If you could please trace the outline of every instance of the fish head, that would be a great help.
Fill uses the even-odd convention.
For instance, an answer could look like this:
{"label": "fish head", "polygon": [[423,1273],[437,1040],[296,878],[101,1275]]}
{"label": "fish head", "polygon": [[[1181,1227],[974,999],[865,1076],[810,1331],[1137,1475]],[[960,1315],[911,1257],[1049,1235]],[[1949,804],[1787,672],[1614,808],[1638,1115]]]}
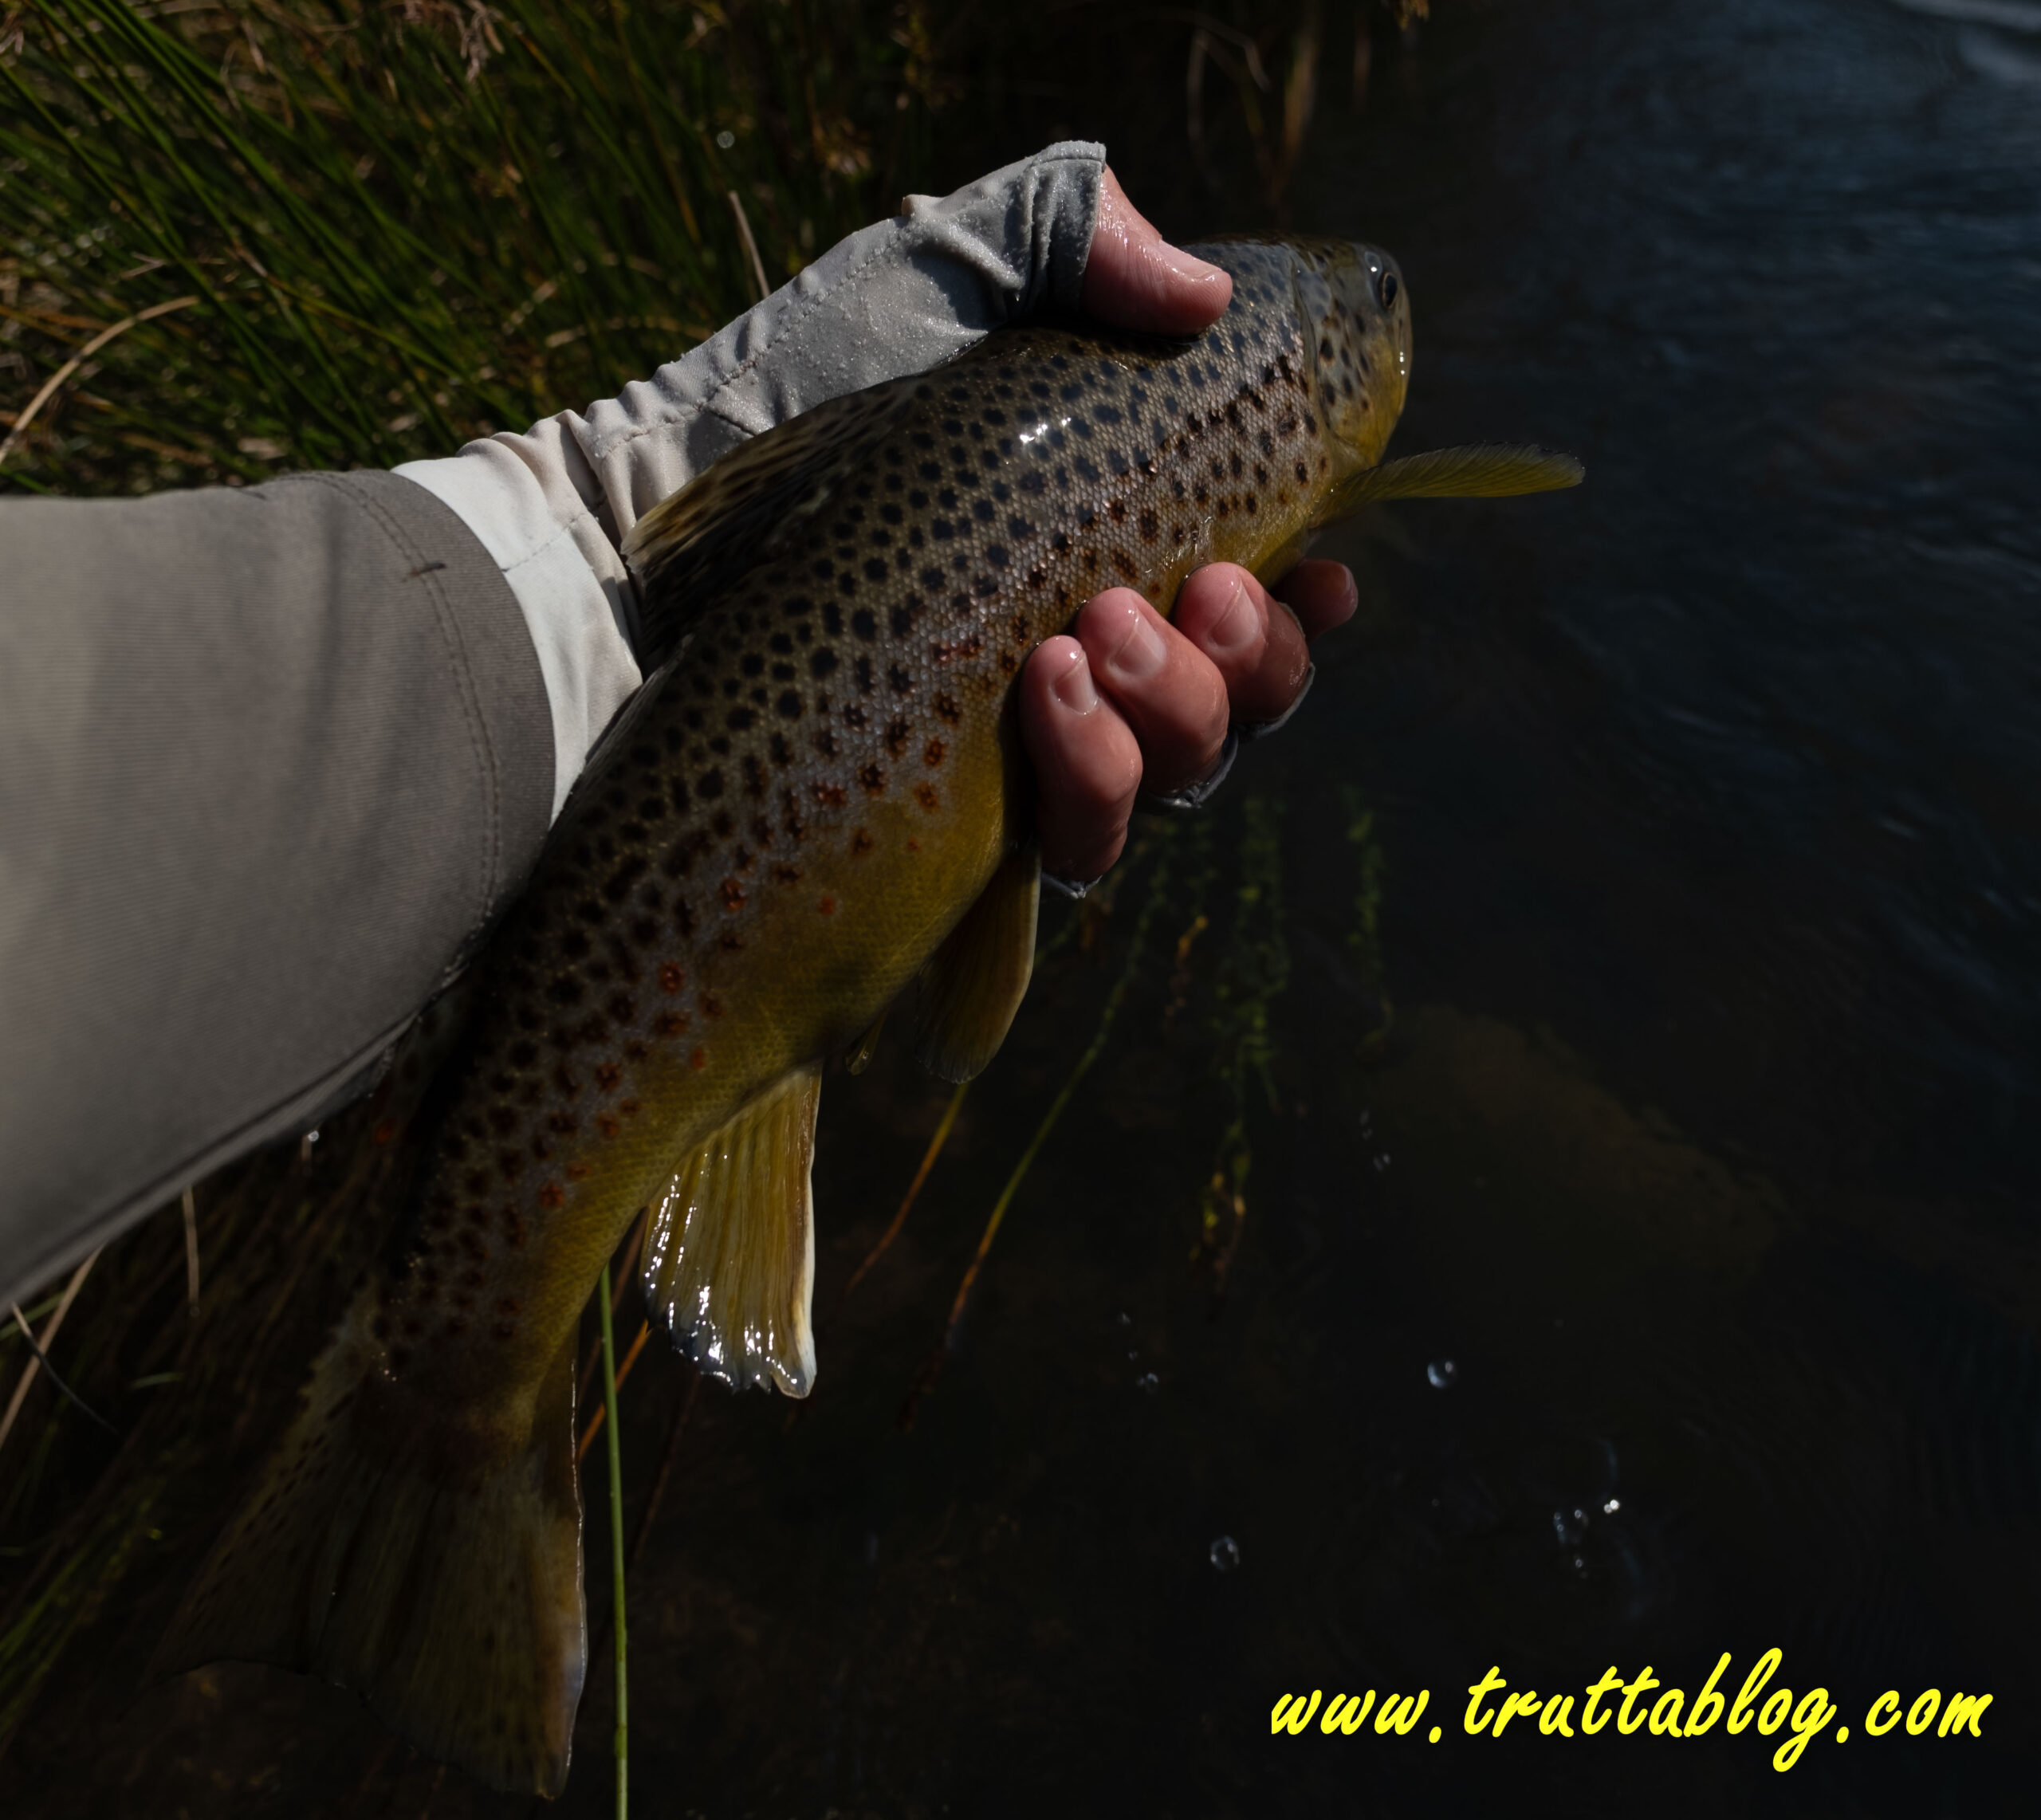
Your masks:
{"label": "fish head", "polygon": [[1330,443],[1357,470],[1378,464],[1405,403],[1411,360],[1411,326],[1408,293],[1399,265],[1389,254],[1363,242],[1313,239],[1297,243],[1298,262],[1292,285]]}

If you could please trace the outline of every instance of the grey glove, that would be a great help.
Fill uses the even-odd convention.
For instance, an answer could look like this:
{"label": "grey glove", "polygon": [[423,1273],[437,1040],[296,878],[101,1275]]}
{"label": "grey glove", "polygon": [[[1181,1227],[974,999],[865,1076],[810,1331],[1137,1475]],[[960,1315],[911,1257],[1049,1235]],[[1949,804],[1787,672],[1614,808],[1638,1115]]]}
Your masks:
{"label": "grey glove", "polygon": [[820,403],[867,386],[929,370],[1001,325],[1045,306],[1076,309],[1097,214],[1104,147],[1067,141],[942,198],[908,197],[903,214],[852,234],[780,290],[689,353],[611,399],[469,446],[454,458],[407,464],[396,471],[435,493],[473,529],[508,579],[529,623],[553,706],[556,814],[604,726],[643,680],[635,652],[635,601],[619,547],[639,516],[738,443]]}

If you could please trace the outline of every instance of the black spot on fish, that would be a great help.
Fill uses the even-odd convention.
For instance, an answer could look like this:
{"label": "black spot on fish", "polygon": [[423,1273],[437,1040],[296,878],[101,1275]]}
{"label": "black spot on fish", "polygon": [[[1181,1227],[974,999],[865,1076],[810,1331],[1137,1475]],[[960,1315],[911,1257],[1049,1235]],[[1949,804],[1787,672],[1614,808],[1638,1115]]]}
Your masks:
{"label": "black spot on fish", "polygon": [[809,666],[811,674],[818,678],[828,676],[839,666],[839,659],[834,650],[825,647],[817,648],[810,654]]}
{"label": "black spot on fish", "polygon": [[868,643],[875,639],[878,629],[876,619],[869,609],[860,608],[852,616],[851,627],[854,632],[859,639]]}
{"label": "black spot on fish", "polygon": [[801,698],[796,691],[788,690],[781,694],[777,702],[777,711],[783,718],[795,719],[800,718],[804,712],[804,704]]}
{"label": "black spot on fish", "polygon": [[724,779],[721,770],[712,770],[705,773],[697,780],[694,787],[695,793],[706,799],[714,800],[721,796],[724,790]]}

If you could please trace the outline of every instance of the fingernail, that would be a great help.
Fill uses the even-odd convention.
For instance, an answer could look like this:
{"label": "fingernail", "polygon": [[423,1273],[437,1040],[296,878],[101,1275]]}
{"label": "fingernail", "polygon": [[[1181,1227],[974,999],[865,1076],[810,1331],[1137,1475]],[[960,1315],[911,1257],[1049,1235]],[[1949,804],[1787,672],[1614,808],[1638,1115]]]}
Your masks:
{"label": "fingernail", "polygon": [[1137,609],[1131,612],[1128,635],[1108,660],[1108,667],[1114,677],[1131,682],[1143,681],[1159,672],[1167,660],[1167,648],[1162,635],[1145,612]]}
{"label": "fingernail", "polygon": [[1209,648],[1229,654],[1247,649],[1262,628],[1260,616],[1245,586],[1236,581],[1229,604],[1206,631],[1205,642]]}
{"label": "fingernail", "polygon": [[1150,257],[1181,277],[1201,285],[1222,278],[1231,279],[1224,269],[1158,238],[1150,247]]}
{"label": "fingernail", "polygon": [[1073,713],[1082,714],[1091,713],[1099,703],[1086,657],[1079,651],[1052,682],[1052,690],[1060,704]]}

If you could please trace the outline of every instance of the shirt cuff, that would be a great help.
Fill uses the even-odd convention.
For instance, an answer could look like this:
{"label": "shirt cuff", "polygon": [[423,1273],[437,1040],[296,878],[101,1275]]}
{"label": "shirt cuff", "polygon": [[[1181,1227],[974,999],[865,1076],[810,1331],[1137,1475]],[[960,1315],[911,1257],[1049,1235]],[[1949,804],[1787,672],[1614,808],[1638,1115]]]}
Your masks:
{"label": "shirt cuff", "polygon": [[[564,485],[549,489],[541,474],[505,442],[482,440],[454,457],[405,463],[393,471],[434,494],[468,525],[501,570],[519,606],[537,655],[551,709],[556,767],[552,815],[556,820],[597,738],[643,678],[633,651],[635,596],[618,552],[581,498]],[[567,439],[549,420],[518,441]],[[564,480],[569,450],[562,448],[548,466]]]}

